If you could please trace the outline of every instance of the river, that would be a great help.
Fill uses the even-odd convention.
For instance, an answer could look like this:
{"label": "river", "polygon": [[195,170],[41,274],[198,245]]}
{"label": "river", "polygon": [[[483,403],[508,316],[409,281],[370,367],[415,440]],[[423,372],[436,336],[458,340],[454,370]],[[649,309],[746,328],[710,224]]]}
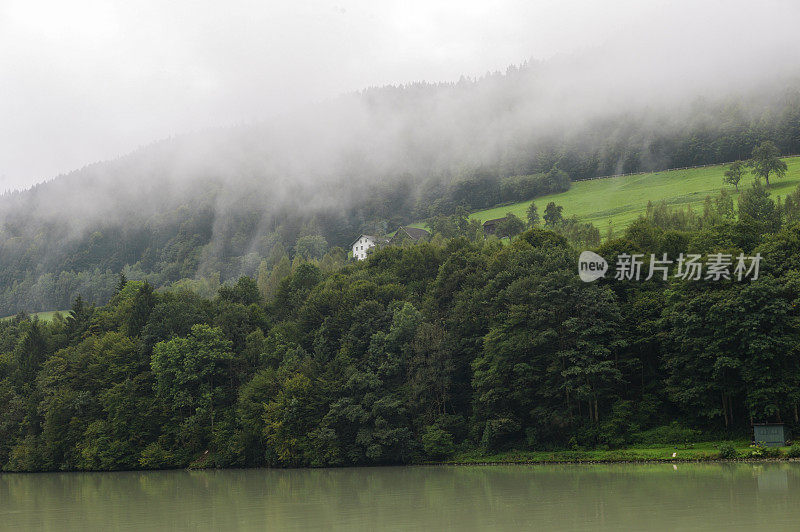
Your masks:
{"label": "river", "polygon": [[518,466],[435,466],[289,470],[253,469],[249,470],[77,473],[0,474],[0,530],[244,530],[517,530],[521,529],[562,530],[798,530],[800,526],[800,463],[682,463],[675,464],[522,465]]}

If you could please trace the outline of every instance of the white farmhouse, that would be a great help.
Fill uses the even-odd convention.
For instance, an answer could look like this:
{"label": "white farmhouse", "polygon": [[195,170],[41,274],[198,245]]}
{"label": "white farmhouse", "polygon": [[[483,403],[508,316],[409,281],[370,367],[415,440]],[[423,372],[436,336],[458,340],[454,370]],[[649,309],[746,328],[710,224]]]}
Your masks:
{"label": "white farmhouse", "polygon": [[386,239],[371,235],[361,234],[352,245],[352,254],[354,259],[359,260],[366,259],[368,251],[378,245],[386,243]]}

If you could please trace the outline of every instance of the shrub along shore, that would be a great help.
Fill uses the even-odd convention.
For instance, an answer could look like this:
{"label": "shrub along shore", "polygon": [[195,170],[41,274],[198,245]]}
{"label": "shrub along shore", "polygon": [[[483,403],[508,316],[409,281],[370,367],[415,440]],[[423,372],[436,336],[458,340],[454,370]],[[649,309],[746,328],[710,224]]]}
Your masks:
{"label": "shrub along shore", "polygon": [[490,454],[478,450],[470,452],[459,453],[445,460],[435,463],[461,465],[492,464],[587,463],[619,463],[664,462],[671,463],[705,461],[736,461],[793,460],[800,459],[800,445],[773,448],[755,445],[742,441],[735,442],[702,442],[694,444],[634,446],[616,449],[541,451],[512,451]]}

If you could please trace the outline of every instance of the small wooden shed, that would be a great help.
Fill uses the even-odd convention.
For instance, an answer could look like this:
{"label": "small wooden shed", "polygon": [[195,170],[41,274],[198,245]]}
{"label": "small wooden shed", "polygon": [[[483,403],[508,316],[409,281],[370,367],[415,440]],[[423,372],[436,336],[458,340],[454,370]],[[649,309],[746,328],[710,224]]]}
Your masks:
{"label": "small wooden shed", "polygon": [[779,447],[784,446],[789,438],[787,430],[783,423],[762,423],[758,424],[753,424],[754,438],[754,442],[758,444],[762,444],[768,447]]}

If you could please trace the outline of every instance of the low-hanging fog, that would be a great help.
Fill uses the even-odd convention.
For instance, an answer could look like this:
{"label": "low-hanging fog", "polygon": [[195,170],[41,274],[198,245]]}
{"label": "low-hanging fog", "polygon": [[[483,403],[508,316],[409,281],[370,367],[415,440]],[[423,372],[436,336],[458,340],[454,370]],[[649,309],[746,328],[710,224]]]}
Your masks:
{"label": "low-hanging fog", "polygon": [[[702,91],[723,92],[762,82],[771,82],[795,68],[798,51],[792,25],[800,11],[796,1],[594,2],[585,0],[530,2],[369,2],[365,1],[276,3],[238,0],[230,2],[104,2],[81,0],[67,4],[41,0],[5,0],[0,6],[0,156],[0,190],[24,187],[99,160],[110,159],[161,138],[197,130],[267,120],[288,109],[301,110],[341,94],[371,86],[458,80],[460,76],[474,77],[528,60],[545,61],[536,80],[508,95],[486,94],[495,98],[524,97],[517,120],[529,124],[543,112],[584,116],[598,110],[607,111],[610,102],[664,107],[674,96],[688,97]],[[427,104],[442,112],[462,111],[451,93]]]}
{"label": "low-hanging fog", "polygon": [[[0,173],[3,189],[26,189],[7,193],[0,201],[5,256],[19,254],[24,242],[36,242],[38,227],[58,227],[58,246],[104,227],[161,227],[165,218],[183,219],[196,210],[209,209],[212,221],[201,264],[230,245],[230,213],[256,218],[238,253],[266,254],[262,235],[279,230],[289,246],[300,229],[280,229],[287,218],[340,220],[324,234],[331,245],[345,245],[349,237],[376,224],[406,223],[425,214],[424,204],[452,180],[489,174],[500,177],[537,172],[578,157],[591,161],[572,164],[573,179],[626,171],[664,168],[673,163],[668,140],[673,133],[718,130],[771,117],[800,91],[800,48],[792,41],[800,4],[778,0],[767,2],[573,2],[429,3],[341,2],[335,6],[310,3],[292,7],[242,1],[229,3],[179,2],[166,9],[152,3],[77,3],[73,9],[37,2],[5,2],[0,9],[0,58],[10,67],[0,71]],[[394,197],[390,213],[358,211],[359,204],[377,196]],[[408,196],[407,209],[395,209],[397,195]],[[746,153],[727,153],[716,157],[747,157]],[[119,263],[135,263],[136,253]]]}

